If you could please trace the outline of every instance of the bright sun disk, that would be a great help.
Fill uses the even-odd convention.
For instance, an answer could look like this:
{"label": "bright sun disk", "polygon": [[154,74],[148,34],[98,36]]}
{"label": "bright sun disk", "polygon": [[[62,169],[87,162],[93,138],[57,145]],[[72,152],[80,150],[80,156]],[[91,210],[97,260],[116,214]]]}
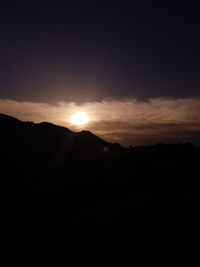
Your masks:
{"label": "bright sun disk", "polygon": [[70,117],[70,120],[72,124],[77,125],[81,125],[86,124],[89,120],[89,119],[88,115],[84,112],[78,112],[76,113]]}

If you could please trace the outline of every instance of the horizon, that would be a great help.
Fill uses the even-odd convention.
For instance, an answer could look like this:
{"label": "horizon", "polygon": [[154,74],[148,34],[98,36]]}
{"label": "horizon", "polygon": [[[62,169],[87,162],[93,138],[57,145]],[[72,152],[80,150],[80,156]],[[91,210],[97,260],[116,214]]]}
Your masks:
{"label": "horizon", "polygon": [[155,143],[169,143],[184,142],[190,139],[192,143],[200,143],[200,81],[199,76],[200,48],[200,3],[191,2],[179,4],[178,1],[158,3],[127,1],[79,1],[68,3],[64,1],[43,0],[39,2],[35,1],[12,1],[2,4],[0,12],[0,30],[1,36],[0,53],[1,59],[0,82],[0,112],[27,120],[40,121],[44,120],[64,126],[68,126],[74,130],[86,128],[106,140],[120,143],[125,146],[145,145]]}
{"label": "horizon", "polygon": [[98,0],[11,0],[1,1],[0,10],[0,109],[1,221],[2,263],[5,257],[5,266],[12,266],[37,264],[62,266],[82,266],[111,265],[127,266],[126,262],[131,262],[133,266],[147,266],[158,262],[161,267],[169,261],[169,266],[196,266],[199,259],[197,245],[200,221],[198,214],[200,206],[200,181],[199,177],[200,139],[200,1]]}
{"label": "horizon", "polygon": [[[81,129],[79,124],[77,128],[76,126],[73,130],[66,124],[63,125],[55,122],[54,124],[53,122],[46,120],[37,121],[31,120],[21,119],[15,116],[9,114],[3,113],[0,112],[0,115],[7,116],[18,120],[22,122],[29,123],[39,124],[46,123],[50,124],[54,126],[63,127],[70,131],[74,133],[79,133],[84,131],[88,131],[104,140],[104,141],[109,142],[115,144],[115,143],[119,144],[125,148],[133,147],[146,146],[154,146],[161,143],[161,144],[166,145],[173,145],[180,144],[191,143],[194,145],[199,146],[200,144],[200,143],[196,142],[198,143],[192,142],[192,140],[190,138],[183,140],[179,142],[172,141],[171,143],[163,142],[154,142],[156,143],[151,142],[146,144],[136,144],[138,145],[127,144],[125,145],[119,142],[113,142],[115,141],[105,139],[97,134],[88,129],[83,126],[81,126]],[[72,127],[73,129],[73,126]]]}

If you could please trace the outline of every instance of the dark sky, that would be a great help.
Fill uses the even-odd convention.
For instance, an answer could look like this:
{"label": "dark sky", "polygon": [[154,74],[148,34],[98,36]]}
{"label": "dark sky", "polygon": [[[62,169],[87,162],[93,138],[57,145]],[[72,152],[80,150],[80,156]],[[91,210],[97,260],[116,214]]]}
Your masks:
{"label": "dark sky", "polygon": [[200,2],[196,1],[150,1],[108,1],[74,1],[29,1],[5,1],[0,7],[0,98],[7,98],[19,100],[54,102],[60,100],[81,102],[99,100],[106,98],[132,98],[145,99],[151,97],[182,97],[199,96],[200,74]]}

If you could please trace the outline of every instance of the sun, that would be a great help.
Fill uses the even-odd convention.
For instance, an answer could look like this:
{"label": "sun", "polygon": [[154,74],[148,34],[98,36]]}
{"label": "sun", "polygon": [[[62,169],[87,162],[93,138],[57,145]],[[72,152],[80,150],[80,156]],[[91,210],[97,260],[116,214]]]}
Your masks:
{"label": "sun", "polygon": [[78,112],[76,113],[70,117],[70,120],[72,124],[77,125],[83,125],[89,122],[89,116],[84,112]]}

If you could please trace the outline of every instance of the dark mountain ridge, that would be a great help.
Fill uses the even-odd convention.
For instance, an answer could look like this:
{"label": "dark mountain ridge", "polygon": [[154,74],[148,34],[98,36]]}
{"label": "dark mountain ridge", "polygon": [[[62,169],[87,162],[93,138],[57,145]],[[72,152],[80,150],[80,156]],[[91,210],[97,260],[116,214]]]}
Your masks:
{"label": "dark mountain ridge", "polygon": [[[54,253],[56,249],[64,251],[62,259],[67,266],[69,256],[74,253],[73,260],[82,261],[81,253],[90,258],[93,251],[98,254],[97,261],[101,258],[102,249],[108,249],[111,258],[117,263],[116,250],[119,255],[123,251],[131,250],[131,254],[136,258],[149,260],[148,253],[152,255],[156,252],[155,258],[163,252],[163,246],[166,252],[163,258],[169,257],[169,248],[174,250],[178,256],[177,246],[180,250],[180,255],[186,254],[193,241],[193,237],[198,235],[200,222],[198,212],[200,206],[199,181],[199,168],[200,148],[194,146],[190,143],[169,145],[159,144],[153,146],[124,148],[119,145],[107,142],[87,131],[75,133],[66,128],[58,126],[45,122],[37,124],[30,122],[23,122],[9,116],[0,114],[0,165],[1,177],[0,181],[1,193],[1,217],[0,226],[3,248],[9,247],[9,258],[12,244],[14,252],[30,255],[29,259],[35,258],[34,247],[44,256],[44,247],[47,251],[45,258],[50,259],[50,252]],[[114,250],[113,258],[110,254]],[[101,265],[105,265],[105,259]]]}
{"label": "dark mountain ridge", "polygon": [[[76,181],[75,176],[82,183],[89,179],[93,181],[115,183],[127,183],[146,180],[150,175],[159,180],[164,180],[164,177],[173,177],[173,179],[179,179],[180,175],[184,176],[197,168],[198,164],[198,158],[200,154],[200,148],[194,146],[188,142],[184,144],[160,144],[148,146],[132,147],[126,149],[118,144],[113,144],[103,140],[89,131],[74,132],[64,127],[59,126],[46,122],[38,123],[28,122],[24,122],[10,116],[0,114],[0,145],[1,149],[0,160],[5,169],[16,169],[16,173],[19,173],[29,177],[34,173],[38,177],[42,177],[49,180],[49,177],[53,177],[53,179],[58,181],[62,176],[65,183],[68,181]],[[134,179],[139,175],[140,179]],[[162,174],[162,179],[159,178]]]}
{"label": "dark mountain ridge", "polygon": [[74,132],[70,131],[69,129],[46,122],[39,123],[27,122],[23,122],[13,117],[2,114],[0,114],[0,126],[1,130],[0,133],[1,155],[10,157],[10,161],[14,157],[14,161],[22,160],[35,162],[43,164],[46,163],[55,163],[64,162],[72,158],[81,159],[91,159],[98,158],[105,156],[105,152],[109,150],[110,153],[115,152],[121,152],[125,149],[117,144],[113,144],[105,141],[88,131]]}

